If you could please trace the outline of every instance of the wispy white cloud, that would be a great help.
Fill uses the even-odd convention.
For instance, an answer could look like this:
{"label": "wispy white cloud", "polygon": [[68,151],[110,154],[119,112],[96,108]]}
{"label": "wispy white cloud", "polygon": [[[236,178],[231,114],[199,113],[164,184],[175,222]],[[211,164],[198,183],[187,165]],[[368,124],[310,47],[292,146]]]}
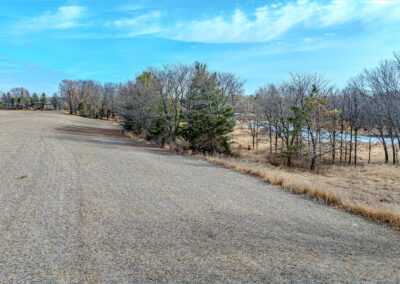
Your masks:
{"label": "wispy white cloud", "polygon": [[396,0],[357,0],[352,1],[348,0],[334,0],[326,5],[322,5],[317,8],[315,12],[316,16],[316,20],[315,24],[320,24],[325,27],[343,24],[343,23],[359,21],[365,23],[365,24],[374,22],[381,23],[385,23],[389,21],[400,21],[400,2]]}
{"label": "wispy white cloud", "polygon": [[135,37],[133,36],[152,34],[162,31],[161,25],[158,23],[158,19],[162,16],[162,12],[158,10],[154,10],[149,12],[137,15],[133,17],[126,18],[122,18],[112,21],[106,22],[105,25],[106,27],[115,29],[118,31],[112,36],[115,37],[121,38],[128,37]]}
{"label": "wispy white cloud", "polygon": [[314,29],[331,27],[357,21],[366,24],[373,24],[386,23],[396,21],[400,21],[400,1],[378,0],[332,0],[328,2],[321,2],[314,0],[298,0],[278,5],[276,4],[268,5],[258,8],[250,15],[238,9],[228,18],[219,15],[203,19],[179,23],[175,26],[169,29],[164,31],[164,36],[176,40],[192,42],[224,43],[231,42],[264,42],[276,38],[294,28],[301,25],[305,28]]}
{"label": "wispy white cloud", "polygon": [[144,9],[146,6],[143,4],[135,2],[136,3],[129,3],[124,5],[118,6],[116,8],[117,11],[124,11],[133,12]]}
{"label": "wispy white cloud", "polygon": [[146,13],[136,16],[137,17],[124,18],[112,21],[106,23],[107,26],[122,27],[136,26],[140,26],[145,24],[152,20],[160,18],[161,14],[162,14],[161,11],[156,10],[148,13]]}
{"label": "wispy white cloud", "polygon": [[84,25],[80,22],[87,8],[80,6],[60,6],[55,12],[47,11],[43,14],[37,17],[20,22],[16,29],[23,30],[34,30],[41,31],[39,30],[60,29],[67,29],[76,27]]}

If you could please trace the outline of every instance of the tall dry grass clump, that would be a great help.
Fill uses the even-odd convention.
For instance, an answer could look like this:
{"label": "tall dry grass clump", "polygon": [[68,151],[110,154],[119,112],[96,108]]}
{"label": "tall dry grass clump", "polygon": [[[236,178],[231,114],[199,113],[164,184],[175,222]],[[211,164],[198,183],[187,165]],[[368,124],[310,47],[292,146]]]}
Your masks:
{"label": "tall dry grass clump", "polygon": [[215,164],[223,166],[230,169],[257,177],[271,184],[280,186],[296,194],[306,194],[312,198],[323,202],[330,205],[336,205],[341,206],[344,204],[341,198],[337,195],[330,191],[312,184],[310,182],[299,180],[293,176],[287,175],[287,173],[271,168],[259,167],[252,165],[248,162],[246,162],[233,158],[227,157],[209,156],[195,155],[199,158]]}
{"label": "tall dry grass clump", "polygon": [[400,230],[400,215],[390,211],[382,209],[376,209],[369,206],[359,204],[355,204],[348,202],[347,202],[343,204],[342,208],[349,212],[354,214],[363,216],[368,218],[372,220],[375,220],[393,227],[397,229],[398,230]]}

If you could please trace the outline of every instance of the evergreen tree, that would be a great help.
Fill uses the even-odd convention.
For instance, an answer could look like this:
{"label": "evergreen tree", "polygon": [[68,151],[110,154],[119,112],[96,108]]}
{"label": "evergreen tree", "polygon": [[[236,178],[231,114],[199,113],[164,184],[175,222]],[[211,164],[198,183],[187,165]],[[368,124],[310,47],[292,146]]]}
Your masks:
{"label": "evergreen tree", "polygon": [[54,109],[57,109],[59,103],[59,99],[56,93],[54,93],[52,98],[51,101],[52,106],[53,104]]}
{"label": "evergreen tree", "polygon": [[7,107],[8,103],[7,96],[4,92],[2,95],[1,101],[3,109],[5,107]]}
{"label": "evergreen tree", "polygon": [[14,102],[13,100],[14,100],[11,95],[10,92],[7,92],[7,107],[9,107],[13,106]]}
{"label": "evergreen tree", "polygon": [[41,103],[46,104],[48,100],[47,101],[47,97],[45,93],[42,93],[40,100]]}
{"label": "evergreen tree", "polygon": [[206,65],[196,63],[195,70],[195,77],[193,81],[190,94],[186,101],[186,107],[185,124],[181,134],[190,144],[191,149],[203,153],[207,152],[211,153],[216,152],[225,153],[229,153],[229,139],[226,135],[232,132],[235,125],[233,106],[227,104],[227,99],[218,87],[217,77],[215,73],[208,73]]}
{"label": "evergreen tree", "polygon": [[36,103],[40,101],[38,95],[35,93],[33,93],[31,99],[31,104],[32,106]]}

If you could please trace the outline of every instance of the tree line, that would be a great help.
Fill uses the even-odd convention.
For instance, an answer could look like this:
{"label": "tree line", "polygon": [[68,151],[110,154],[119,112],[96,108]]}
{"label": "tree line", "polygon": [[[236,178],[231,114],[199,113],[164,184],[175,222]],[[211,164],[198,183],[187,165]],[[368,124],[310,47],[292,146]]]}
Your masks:
{"label": "tree line", "polygon": [[315,169],[319,162],[358,164],[359,132],[368,137],[368,164],[371,159],[371,142],[373,137],[378,137],[383,147],[385,163],[389,163],[389,146],[392,154],[391,160],[394,165],[398,160],[397,154],[400,141],[400,57],[396,55],[393,59],[382,61],[376,68],[366,69],[360,74],[350,79],[347,85],[342,90],[331,86],[326,78],[317,74],[291,74],[289,80],[276,84],[269,84],[258,89],[255,95],[242,97],[239,105],[240,119],[246,126],[253,142],[252,148],[257,149],[260,131],[267,131],[269,139],[269,156],[278,156],[286,159],[287,165],[291,165],[293,159],[309,159],[310,169]]}
{"label": "tree line", "polygon": [[117,114],[117,103],[116,101],[120,84],[111,83],[102,83],[91,80],[63,80],[59,85],[59,92],[70,114],[80,115],[86,117],[97,118],[101,119],[106,118],[114,118]]}
{"label": "tree line", "polygon": [[23,88],[13,88],[9,92],[0,94],[2,107],[26,108],[39,101],[45,103],[49,101],[58,107],[62,101],[62,106],[72,114],[99,119],[122,118],[124,127],[161,145],[185,145],[192,150],[207,153],[229,153],[230,143],[228,135],[233,130],[238,120],[252,137],[252,149],[257,151],[261,132],[266,133],[269,141],[268,157],[284,159],[289,167],[296,161],[308,161],[310,169],[315,169],[321,163],[339,163],[356,164],[360,161],[358,156],[360,135],[369,137],[369,163],[371,158],[371,142],[373,137],[379,138],[383,148],[385,162],[396,164],[398,160],[398,146],[400,142],[400,58],[396,55],[391,59],[382,61],[377,67],[365,70],[357,76],[350,79],[345,87],[341,89],[334,87],[323,75],[306,73],[291,73],[289,79],[278,83],[269,83],[259,88],[254,95],[245,96],[243,89],[244,81],[232,73],[211,71],[204,63],[166,65],[160,68],[148,67],[133,80],[120,83],[102,83],[92,80],[63,80],[59,85],[59,92],[49,99],[44,93],[40,97]]}
{"label": "tree line", "polygon": [[176,145],[178,140],[187,144],[190,149],[201,152],[229,152],[229,143],[227,135],[235,128],[234,106],[238,96],[243,94],[243,81],[231,73],[211,72],[206,64],[196,63],[189,65],[180,64],[174,65],[167,65],[161,68],[150,67],[141,73],[135,80],[117,84],[110,83],[102,84],[94,81],[80,80],[76,81],[68,80],[62,81],[59,86],[60,95],[66,103],[70,113],[96,118],[106,118],[113,117],[118,114],[123,120],[123,126],[139,135],[144,134],[147,138],[161,145]]}
{"label": "tree line", "polygon": [[46,94],[42,93],[40,96],[35,92],[31,94],[28,90],[22,87],[17,87],[9,90],[7,93],[0,91],[0,108],[5,109],[28,109],[33,107],[35,103],[49,104],[53,105],[54,109],[60,109],[62,101],[55,92],[52,97],[48,98]]}

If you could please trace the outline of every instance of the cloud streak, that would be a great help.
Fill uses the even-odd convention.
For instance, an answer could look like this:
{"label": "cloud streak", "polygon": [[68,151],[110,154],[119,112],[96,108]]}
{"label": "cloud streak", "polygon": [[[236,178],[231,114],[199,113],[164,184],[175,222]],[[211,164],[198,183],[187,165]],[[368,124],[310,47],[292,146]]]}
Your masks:
{"label": "cloud streak", "polygon": [[322,3],[314,0],[298,0],[279,5],[276,4],[268,5],[258,8],[250,15],[246,15],[242,10],[238,9],[228,18],[219,15],[202,19],[179,23],[174,27],[164,32],[164,36],[171,39],[190,42],[221,43],[231,43],[264,42],[274,39],[287,32],[297,27],[301,26],[307,29],[312,29],[327,28],[353,22],[360,22],[364,24],[380,24],[397,21],[400,21],[400,6],[398,1],[388,1],[372,0],[368,1],[354,0],[334,0],[326,3]]}
{"label": "cloud streak", "polygon": [[60,6],[55,12],[47,11],[41,15],[25,21],[21,22],[17,27],[21,30],[32,30],[36,31],[56,29],[62,30],[74,28],[79,27],[84,25],[80,21],[84,15],[86,8],[82,6]]}
{"label": "cloud streak", "polygon": [[106,23],[106,25],[110,26],[119,27],[140,26],[152,20],[160,18],[161,14],[161,11],[156,10],[154,11],[150,11],[152,12],[142,14],[135,17],[127,18],[120,19]]}
{"label": "cloud streak", "polygon": [[163,30],[162,29],[157,21],[162,17],[162,12],[158,10],[154,10],[146,13],[139,14],[135,16],[126,18],[122,18],[115,20],[106,22],[105,26],[112,29],[116,31],[112,37],[117,38],[126,38],[157,33]]}

